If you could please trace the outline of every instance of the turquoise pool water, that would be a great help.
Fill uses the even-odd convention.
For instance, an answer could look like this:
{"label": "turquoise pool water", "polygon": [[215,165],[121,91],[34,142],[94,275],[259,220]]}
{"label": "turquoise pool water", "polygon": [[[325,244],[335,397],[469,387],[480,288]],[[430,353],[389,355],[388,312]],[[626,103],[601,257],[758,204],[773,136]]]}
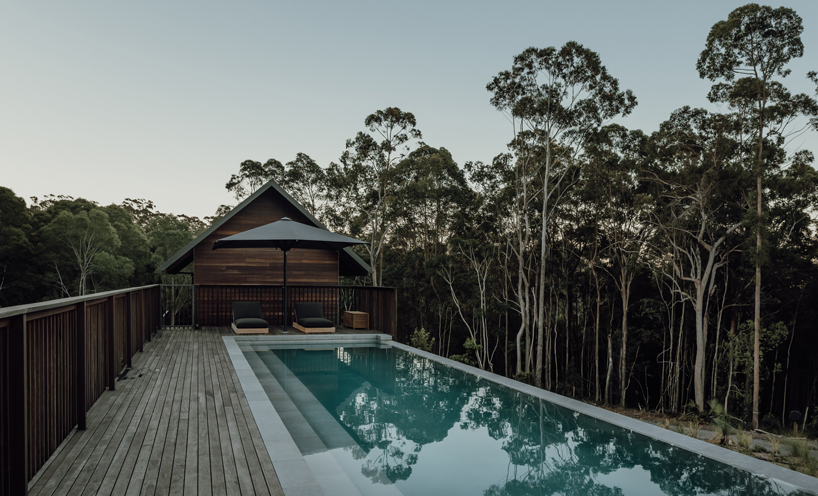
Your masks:
{"label": "turquoise pool water", "polygon": [[326,458],[339,465],[361,495],[691,495],[803,495],[802,491],[598,420],[405,351],[386,346],[350,346],[316,349],[291,345],[282,350],[259,346],[245,353],[249,361],[262,361],[276,380],[259,379],[305,459],[319,467]]}

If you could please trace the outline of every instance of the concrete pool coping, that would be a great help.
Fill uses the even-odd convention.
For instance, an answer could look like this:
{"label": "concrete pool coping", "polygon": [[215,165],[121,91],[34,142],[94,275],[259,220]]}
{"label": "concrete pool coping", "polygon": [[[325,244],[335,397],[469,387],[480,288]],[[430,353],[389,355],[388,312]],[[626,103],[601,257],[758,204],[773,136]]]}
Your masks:
{"label": "concrete pool coping", "polygon": [[532,396],[682,449],[774,481],[783,487],[801,490],[818,496],[818,479],[801,473],[635,419],[566,397],[424,351],[392,341],[391,336],[384,334],[349,335],[225,336],[224,341],[247,399],[286,495],[318,495],[325,494],[271,403],[240,348],[241,344],[251,345],[264,343],[279,344],[359,344],[388,345],[423,357]]}

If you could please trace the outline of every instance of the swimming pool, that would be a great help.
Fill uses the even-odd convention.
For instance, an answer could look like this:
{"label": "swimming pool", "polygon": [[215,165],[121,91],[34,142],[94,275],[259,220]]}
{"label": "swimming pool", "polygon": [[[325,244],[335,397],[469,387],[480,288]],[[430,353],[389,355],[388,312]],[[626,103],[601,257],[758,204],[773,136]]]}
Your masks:
{"label": "swimming pool", "polygon": [[[299,495],[309,490],[326,494],[397,495],[515,495],[588,494],[592,495],[785,494],[813,494],[812,478],[768,464],[756,468],[757,460],[509,380],[384,340],[358,337],[345,342],[335,337],[310,344],[278,339],[238,338],[228,347],[240,377],[251,371],[258,383],[241,381],[252,407],[267,398],[270,411],[253,413],[261,429],[271,415],[278,416],[275,438],[268,446],[272,456],[280,456],[282,450],[294,459],[275,465],[286,494],[290,469],[309,469],[310,474],[302,474]],[[292,446],[284,448],[282,424],[301,458],[295,457]],[[736,468],[736,460],[750,467]]]}

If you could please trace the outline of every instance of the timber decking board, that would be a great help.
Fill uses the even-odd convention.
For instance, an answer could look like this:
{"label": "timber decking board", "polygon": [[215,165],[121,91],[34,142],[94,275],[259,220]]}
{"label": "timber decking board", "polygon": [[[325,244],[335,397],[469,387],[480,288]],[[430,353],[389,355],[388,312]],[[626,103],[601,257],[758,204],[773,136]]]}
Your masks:
{"label": "timber decking board", "polygon": [[29,492],[33,495],[70,494],[128,494],[151,495],[212,494],[217,495],[283,495],[281,487],[221,338],[223,329],[214,328],[199,330],[180,329],[163,331],[145,345],[144,352],[136,355],[125,379],[117,382],[115,391],[105,391],[87,415],[87,430],[73,431],[30,484]]}

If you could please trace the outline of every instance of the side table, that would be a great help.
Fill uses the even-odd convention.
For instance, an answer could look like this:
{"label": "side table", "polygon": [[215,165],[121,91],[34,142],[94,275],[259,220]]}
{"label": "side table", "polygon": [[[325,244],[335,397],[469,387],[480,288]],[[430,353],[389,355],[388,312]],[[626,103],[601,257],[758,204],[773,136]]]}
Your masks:
{"label": "side table", "polygon": [[344,326],[348,328],[355,329],[369,329],[369,314],[365,312],[355,311],[344,311]]}

